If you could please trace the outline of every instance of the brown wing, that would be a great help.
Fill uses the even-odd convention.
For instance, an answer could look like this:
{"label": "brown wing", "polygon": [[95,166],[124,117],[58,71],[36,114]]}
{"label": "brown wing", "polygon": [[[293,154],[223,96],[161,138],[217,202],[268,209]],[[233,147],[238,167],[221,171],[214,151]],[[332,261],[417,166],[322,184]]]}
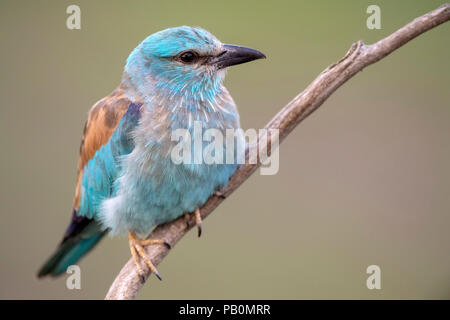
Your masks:
{"label": "brown wing", "polygon": [[119,123],[131,102],[126,96],[123,87],[120,86],[109,95],[99,101],[90,109],[88,117],[84,127],[83,136],[80,147],[80,151],[78,165],[77,181],[74,202],[74,207],[76,211],[79,207],[80,197],[81,180],[84,168],[88,161],[92,159],[101,146],[106,144]]}

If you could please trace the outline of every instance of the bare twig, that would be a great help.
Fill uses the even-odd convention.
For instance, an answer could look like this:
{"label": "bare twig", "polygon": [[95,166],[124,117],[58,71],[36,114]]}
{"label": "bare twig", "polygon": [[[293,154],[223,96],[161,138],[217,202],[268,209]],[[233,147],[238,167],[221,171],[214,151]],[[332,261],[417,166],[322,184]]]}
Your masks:
{"label": "bare twig", "polygon": [[[279,129],[280,142],[303,120],[320,106],[338,88],[357,73],[366,67],[382,59],[409,41],[423,33],[449,20],[450,16],[450,4],[445,4],[440,7],[416,19],[387,37],[371,45],[366,45],[361,41],[354,43],[342,59],[325,70],[302,92],[289,103],[267,124],[266,128],[274,128]],[[105,299],[134,299],[142,286],[133,261],[130,259],[122,269],[111,286]],[[157,239],[164,239],[174,246],[189,230],[183,217],[173,221],[159,226],[152,232],[151,237]],[[232,176],[226,188],[222,191],[224,196],[228,196],[236,189],[259,167],[259,164],[245,164]],[[158,265],[168,253],[168,249],[164,246],[154,246],[146,250],[153,264]],[[224,199],[213,194],[201,208],[201,215],[204,220]],[[248,148],[256,148],[254,144]]]}

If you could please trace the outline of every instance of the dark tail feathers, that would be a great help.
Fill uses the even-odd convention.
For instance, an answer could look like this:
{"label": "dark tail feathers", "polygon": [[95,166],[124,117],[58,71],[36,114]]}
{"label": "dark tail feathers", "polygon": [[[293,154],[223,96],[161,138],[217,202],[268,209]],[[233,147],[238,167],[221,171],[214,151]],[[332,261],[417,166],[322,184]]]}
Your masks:
{"label": "dark tail feathers", "polygon": [[83,217],[78,217],[75,210],[73,216],[73,217],[61,243],[54,253],[41,268],[38,273],[38,278],[48,275],[57,276],[65,272],[69,266],[74,264],[93,248],[102,238],[106,232],[102,230],[99,224],[93,220]]}

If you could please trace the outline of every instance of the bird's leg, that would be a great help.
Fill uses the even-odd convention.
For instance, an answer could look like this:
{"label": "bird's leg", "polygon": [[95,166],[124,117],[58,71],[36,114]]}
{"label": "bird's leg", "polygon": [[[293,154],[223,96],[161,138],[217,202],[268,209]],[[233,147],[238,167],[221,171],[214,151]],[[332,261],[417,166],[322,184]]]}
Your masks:
{"label": "bird's leg", "polygon": [[131,253],[132,256],[136,266],[141,282],[143,283],[145,282],[145,278],[144,273],[141,266],[139,262],[139,258],[138,254],[134,245],[134,241],[132,238],[132,236],[130,232],[129,235],[129,245]]}
{"label": "bird's leg", "polygon": [[[198,231],[198,237],[200,237],[202,232],[201,223],[202,225],[202,219],[200,213],[200,209],[198,208],[197,207],[193,213]],[[186,227],[189,228],[190,228],[190,221],[191,217],[190,213],[185,213],[184,218],[186,222]]]}
{"label": "bird's leg", "polygon": [[[196,208],[193,214],[195,218],[196,225],[198,230],[198,237],[200,237],[202,232],[202,226],[201,228],[202,220],[200,213],[200,209],[198,208]],[[191,217],[189,213],[185,213],[184,216],[184,217],[186,224],[186,228],[190,229],[190,221]],[[226,199],[226,197],[221,191],[217,191],[213,193],[215,194],[214,195],[222,199]]]}
{"label": "bird's leg", "polygon": [[142,282],[146,281],[145,280],[145,274],[142,268],[140,263],[139,258],[141,258],[149,268],[151,272],[155,274],[158,278],[158,279],[162,280],[162,279],[159,273],[148,257],[143,247],[150,245],[161,244],[166,245],[169,249],[171,248],[170,244],[165,241],[158,239],[150,239],[142,240],[137,238],[133,233],[129,232],[129,243],[131,254],[135,263],[138,273]]}
{"label": "bird's leg", "polygon": [[[193,214],[195,218],[196,225],[198,229],[198,237],[200,237],[202,232],[202,226],[201,228],[202,220],[200,213],[200,209],[198,208],[196,208]],[[190,223],[191,217],[190,213],[186,212],[184,215],[184,217],[186,224],[186,228],[189,229],[190,227]],[[216,191],[215,190],[214,195],[222,199],[226,199],[226,196],[220,191]]]}

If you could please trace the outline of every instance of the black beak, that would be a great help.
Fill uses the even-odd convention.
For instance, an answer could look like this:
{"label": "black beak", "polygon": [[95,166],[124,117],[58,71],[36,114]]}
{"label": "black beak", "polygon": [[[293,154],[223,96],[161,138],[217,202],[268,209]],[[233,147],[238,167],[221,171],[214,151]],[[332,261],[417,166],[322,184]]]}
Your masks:
{"label": "black beak", "polygon": [[267,58],[264,54],[257,50],[245,47],[234,45],[225,44],[223,47],[224,50],[218,55],[212,58],[210,63],[215,65],[219,69],[252,61],[258,59]]}

